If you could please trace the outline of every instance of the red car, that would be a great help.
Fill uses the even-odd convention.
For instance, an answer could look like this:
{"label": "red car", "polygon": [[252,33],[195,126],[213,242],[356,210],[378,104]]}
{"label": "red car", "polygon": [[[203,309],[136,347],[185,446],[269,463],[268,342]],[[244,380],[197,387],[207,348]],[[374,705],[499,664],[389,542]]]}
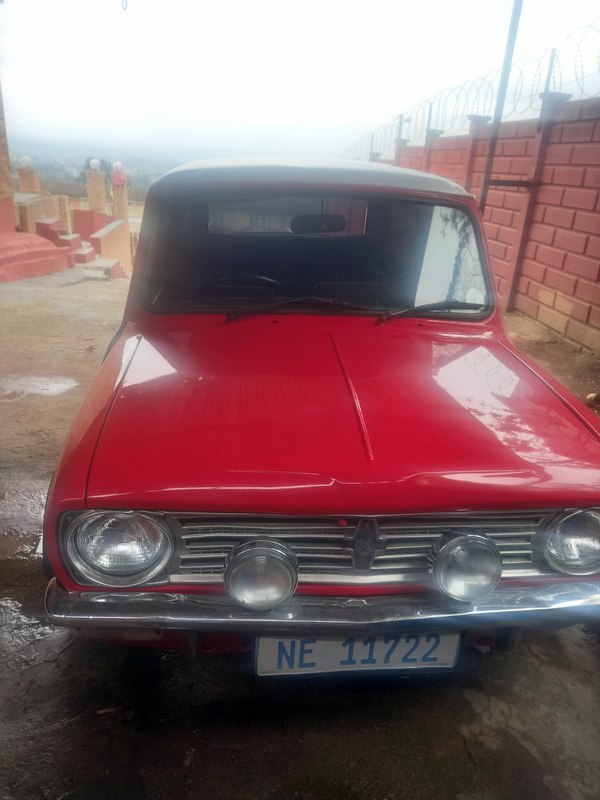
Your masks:
{"label": "red car", "polygon": [[564,626],[598,617],[600,606],[600,426],[595,415],[511,345],[498,307],[477,203],[461,187],[440,177],[387,166],[334,160],[324,163],[208,161],[182,167],[162,177],[149,192],[124,320],[70,433],[51,486],[44,528],[45,566],[50,578],[45,605],[51,621],[106,639],[182,645],[186,652],[254,649],[258,674],[280,675],[359,670],[437,670],[453,667],[462,641],[510,644],[524,626]]}

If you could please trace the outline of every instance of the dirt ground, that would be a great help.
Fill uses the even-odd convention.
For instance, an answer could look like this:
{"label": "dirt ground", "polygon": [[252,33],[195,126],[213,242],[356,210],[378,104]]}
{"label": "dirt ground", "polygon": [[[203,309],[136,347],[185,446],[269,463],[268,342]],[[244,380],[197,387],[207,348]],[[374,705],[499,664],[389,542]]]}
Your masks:
{"label": "dirt ground", "polygon": [[[527,633],[521,648],[511,655],[464,649],[458,669],[451,674],[411,678],[271,680],[253,677],[250,655],[207,656],[190,666],[177,654],[116,647],[74,638],[72,632],[46,626],[42,614],[43,577],[40,557],[36,554],[46,490],[65,434],[119,323],[129,282],[82,282],[77,270],[0,287],[0,800],[177,800],[191,797],[230,800],[399,800],[513,800],[596,800],[600,795],[600,640],[582,626],[554,633]],[[509,314],[507,324],[516,344],[580,397],[600,389],[600,360],[522,316]]]}
{"label": "dirt ground", "polygon": [[524,315],[517,312],[506,314],[505,319],[506,327],[513,341],[519,350],[532,358],[578,398],[583,400],[589,393],[600,393],[600,358],[581,346],[569,341]]}

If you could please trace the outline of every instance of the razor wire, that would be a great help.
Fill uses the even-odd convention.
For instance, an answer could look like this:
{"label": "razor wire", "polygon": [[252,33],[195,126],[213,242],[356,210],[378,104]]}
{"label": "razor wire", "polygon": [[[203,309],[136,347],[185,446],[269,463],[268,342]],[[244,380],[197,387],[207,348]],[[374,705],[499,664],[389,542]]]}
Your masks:
{"label": "razor wire", "polygon": [[[491,118],[494,112],[501,70],[497,69],[484,76],[469,80],[461,85],[440,91],[417,104],[407,111],[365,134],[341,153],[339,157],[357,160],[369,160],[372,154],[384,159],[393,159],[397,140],[402,139],[413,145],[424,144],[428,129],[440,131],[447,136],[467,133],[470,125],[469,116],[477,115]],[[559,92],[564,91],[572,95],[573,101],[600,96],[600,16],[590,24],[571,33],[554,52],[554,59],[552,63],[552,48],[548,47],[540,56],[523,55],[512,64],[503,115],[503,119],[523,118],[531,112],[538,116],[541,107],[540,94],[544,89],[551,63],[552,71],[549,77],[549,90]]]}

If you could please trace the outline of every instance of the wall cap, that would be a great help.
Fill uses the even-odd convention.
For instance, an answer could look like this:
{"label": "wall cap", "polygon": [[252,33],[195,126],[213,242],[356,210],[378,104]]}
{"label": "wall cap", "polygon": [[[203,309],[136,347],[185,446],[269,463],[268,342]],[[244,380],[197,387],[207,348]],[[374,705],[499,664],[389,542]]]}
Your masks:
{"label": "wall cap", "polygon": [[120,219],[114,221],[98,231],[91,235],[90,238],[99,238],[115,230],[119,226],[125,224],[125,220]]}

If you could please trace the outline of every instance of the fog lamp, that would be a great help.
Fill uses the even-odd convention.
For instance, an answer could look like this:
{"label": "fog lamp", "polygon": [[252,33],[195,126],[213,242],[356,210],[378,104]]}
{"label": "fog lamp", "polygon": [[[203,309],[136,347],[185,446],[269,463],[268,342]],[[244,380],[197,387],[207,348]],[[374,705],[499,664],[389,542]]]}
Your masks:
{"label": "fog lamp", "polygon": [[75,523],[67,532],[67,552],[72,563],[83,575],[97,583],[109,586],[120,586],[137,585],[155,575],[162,569],[172,552],[170,539],[163,525],[155,518],[136,512],[95,512],[87,515]]}
{"label": "fog lamp", "polygon": [[553,568],[566,574],[575,575],[589,575],[600,571],[600,515],[598,511],[586,510],[588,511],[577,511],[563,518],[549,532],[545,542],[544,553],[546,559]]}
{"label": "fog lamp", "polygon": [[432,566],[431,571],[437,588],[449,597],[461,601],[472,602],[485,596],[494,590],[500,580],[502,569],[502,562],[500,554],[494,542],[482,533],[459,531],[445,534],[436,541],[431,554]]}
{"label": "fog lamp", "polygon": [[238,544],[230,552],[226,560],[224,582],[227,592],[238,604],[249,609],[258,611],[272,609],[289,598],[296,589],[298,581],[298,570],[296,555],[284,545],[276,541],[266,540],[255,540]]}

